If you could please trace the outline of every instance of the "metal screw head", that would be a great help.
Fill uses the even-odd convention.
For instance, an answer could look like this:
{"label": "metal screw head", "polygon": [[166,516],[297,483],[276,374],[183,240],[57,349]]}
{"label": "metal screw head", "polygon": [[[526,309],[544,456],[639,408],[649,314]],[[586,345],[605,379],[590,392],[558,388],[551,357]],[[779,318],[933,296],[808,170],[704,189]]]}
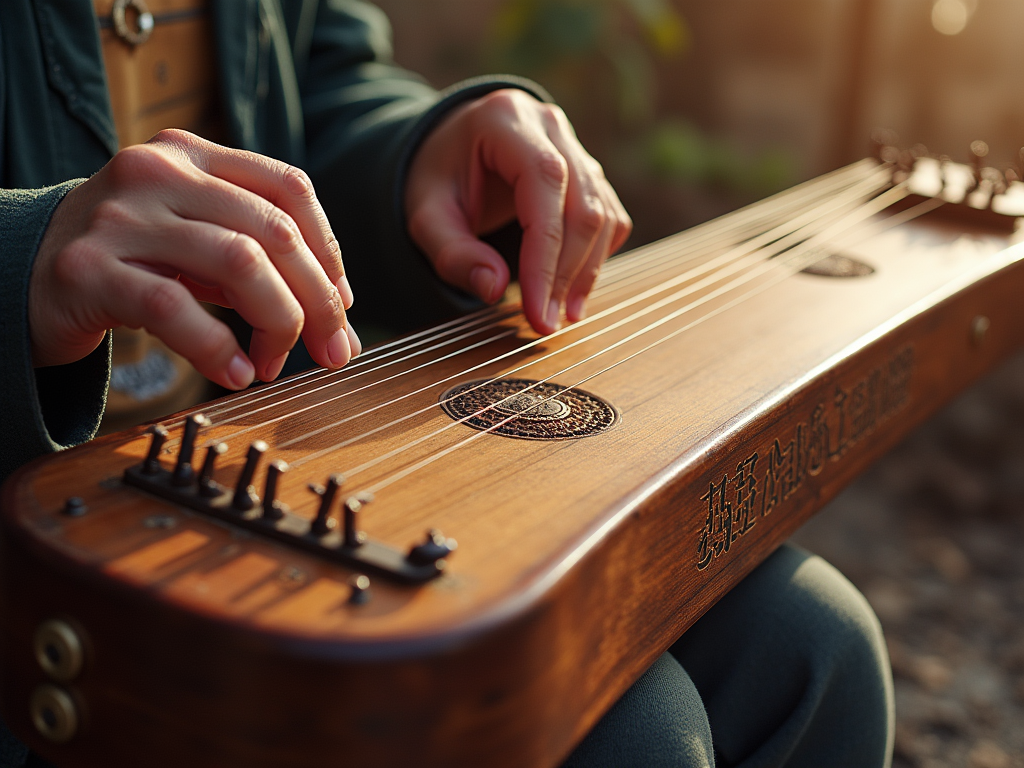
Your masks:
{"label": "metal screw head", "polygon": [[147,517],[143,522],[144,527],[151,529],[165,529],[174,527],[176,524],[176,520],[173,516],[157,514]]}
{"label": "metal screw head", "polygon": [[972,342],[975,346],[979,346],[983,343],[991,324],[990,320],[986,316],[980,315],[972,319],[971,328],[971,338]]}
{"label": "metal screw head", "polygon": [[62,510],[63,514],[69,517],[79,517],[84,515],[89,509],[81,497],[74,496],[67,499]]}

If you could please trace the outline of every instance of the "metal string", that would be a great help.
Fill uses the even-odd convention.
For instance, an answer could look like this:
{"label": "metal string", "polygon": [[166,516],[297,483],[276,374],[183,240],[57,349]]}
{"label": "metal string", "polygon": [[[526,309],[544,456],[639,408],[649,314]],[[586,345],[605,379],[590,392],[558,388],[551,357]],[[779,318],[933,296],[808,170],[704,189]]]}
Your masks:
{"label": "metal string", "polygon": [[[788,276],[793,273],[784,269],[802,255],[804,260],[811,258],[819,259],[818,251],[840,232],[860,222],[888,206],[907,193],[901,188],[881,196],[855,213],[791,250],[780,267],[778,261],[762,260],[759,267],[681,308],[676,310],[621,340],[511,395],[459,420],[452,422],[437,430],[345,472],[348,477],[362,472],[469,419],[473,418],[553,378],[594,359],[697,308],[743,284],[750,282],[761,274],[775,272],[781,269]],[[356,441],[366,435],[362,435],[293,461],[293,465],[299,465]],[[546,358],[541,358],[522,367],[535,364]],[[372,434],[383,429],[379,428],[365,434]],[[436,407],[437,403],[425,410]]]}

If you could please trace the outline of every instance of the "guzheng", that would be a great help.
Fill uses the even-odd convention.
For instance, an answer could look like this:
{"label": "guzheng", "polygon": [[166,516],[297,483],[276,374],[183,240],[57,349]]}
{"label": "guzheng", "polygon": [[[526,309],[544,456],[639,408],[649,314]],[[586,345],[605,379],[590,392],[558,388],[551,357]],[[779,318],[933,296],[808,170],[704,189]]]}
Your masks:
{"label": "guzheng", "polygon": [[626,688],[698,617],[878,455],[1024,341],[1024,246],[1014,245],[1019,182],[1005,191],[987,174],[922,158],[913,174],[896,164],[862,161],[747,208],[610,261],[599,280],[587,319],[544,338],[532,333],[512,301],[373,348],[340,372],[312,371],[33,462],[3,488],[0,552],[0,705],[3,719],[20,737],[62,768],[102,765],[191,766],[555,766]]}

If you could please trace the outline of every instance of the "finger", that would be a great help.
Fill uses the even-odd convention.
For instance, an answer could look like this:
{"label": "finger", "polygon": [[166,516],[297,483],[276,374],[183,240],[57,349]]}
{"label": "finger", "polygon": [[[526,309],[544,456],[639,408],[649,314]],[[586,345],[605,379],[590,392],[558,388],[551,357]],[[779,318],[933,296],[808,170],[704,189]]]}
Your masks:
{"label": "finger", "polygon": [[352,334],[345,326],[339,293],[333,286],[303,279],[305,273],[293,274],[295,263],[288,259],[271,259],[253,238],[205,221],[179,220],[166,227],[167,233],[158,239],[167,250],[157,255],[167,263],[171,263],[191,281],[218,289],[226,300],[254,329],[250,352],[262,380],[274,379],[301,331],[313,360],[326,367],[338,368],[346,364],[352,356]]}
{"label": "finger", "polygon": [[549,316],[549,303],[564,239],[564,216],[568,183],[568,169],[566,160],[549,139],[538,132],[505,135],[493,143],[494,166],[501,177],[513,187],[516,213],[523,231],[519,275],[524,313],[532,326],[541,333],[551,333],[558,329],[558,318]]}
{"label": "finger", "polygon": [[508,266],[498,252],[477,238],[471,229],[465,214],[453,196],[435,194],[424,199],[418,208],[409,212],[408,227],[412,239],[424,251],[439,276],[447,282],[490,303],[497,301],[507,288],[510,278]]}
{"label": "finger", "polygon": [[254,365],[239,347],[230,329],[203,309],[186,287],[176,281],[112,259],[105,270],[94,277],[102,291],[103,311],[119,324],[134,328],[143,327],[189,361],[203,375],[228,389],[241,389],[252,383],[255,373]]}
{"label": "finger", "polygon": [[[216,226],[221,230],[239,232],[258,242],[300,305],[303,317],[302,336],[311,355],[318,364],[333,368],[344,366],[352,355],[345,328],[344,296],[330,280],[301,235],[296,223],[290,216],[262,197],[213,176],[199,175],[186,196],[168,194],[167,204],[177,214],[192,223]],[[207,259],[219,260],[219,255],[201,244],[194,228],[191,247],[179,247],[175,253],[162,253],[163,258],[171,257],[189,275],[202,281]],[[206,275],[230,295],[231,276],[215,271]],[[244,255],[231,254],[238,269],[254,269]],[[232,303],[248,319],[241,305]],[[173,229],[176,222],[167,222],[168,229]],[[170,235],[165,241],[175,241]]]}
{"label": "finger", "polygon": [[574,323],[583,319],[586,314],[586,301],[593,287],[601,268],[611,251],[611,245],[617,229],[617,220],[613,217],[607,217],[599,234],[594,243],[586,262],[576,275],[568,292],[566,300],[566,316],[569,321]]}
{"label": "finger", "polygon": [[183,131],[162,131],[150,141],[171,143],[184,151],[195,166],[209,174],[261,197],[287,213],[297,225],[303,239],[331,282],[339,290],[346,308],[352,305],[353,295],[345,273],[340,247],[307,174],[299,168],[263,155],[220,146]]}

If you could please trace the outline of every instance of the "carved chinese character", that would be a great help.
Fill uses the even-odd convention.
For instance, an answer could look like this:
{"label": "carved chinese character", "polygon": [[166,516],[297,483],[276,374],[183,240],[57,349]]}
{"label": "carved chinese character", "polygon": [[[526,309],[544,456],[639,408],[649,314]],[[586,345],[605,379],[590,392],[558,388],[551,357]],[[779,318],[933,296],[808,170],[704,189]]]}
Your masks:
{"label": "carved chinese character", "polygon": [[733,508],[726,496],[729,479],[726,474],[720,484],[709,483],[709,491],[700,499],[707,502],[708,513],[698,546],[698,569],[703,569],[711,562],[712,558],[729,551],[733,536]]}

